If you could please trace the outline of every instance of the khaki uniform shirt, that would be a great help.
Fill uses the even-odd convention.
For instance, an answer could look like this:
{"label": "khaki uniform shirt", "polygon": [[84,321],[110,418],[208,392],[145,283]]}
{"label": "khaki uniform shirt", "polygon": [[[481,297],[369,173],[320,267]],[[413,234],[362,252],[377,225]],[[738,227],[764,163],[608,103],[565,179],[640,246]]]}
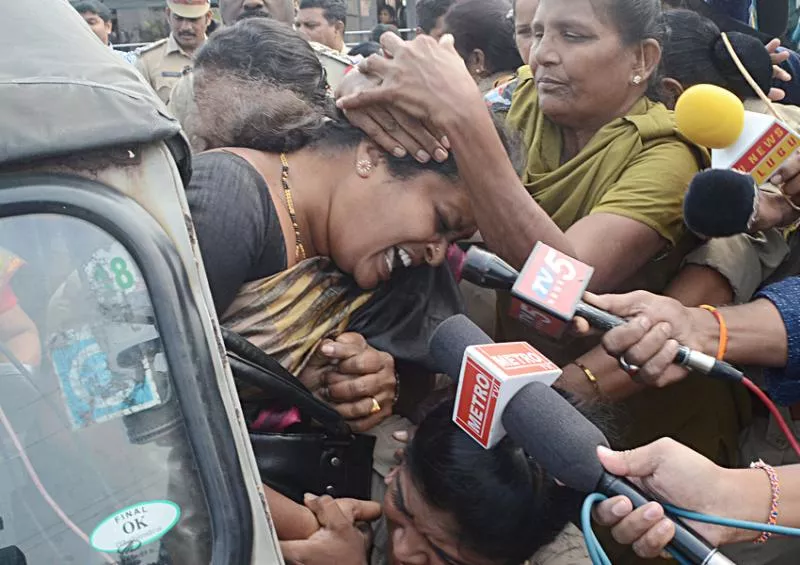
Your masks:
{"label": "khaki uniform shirt", "polygon": [[136,63],[137,68],[156,92],[165,104],[169,102],[171,91],[182,76],[187,68],[191,68],[194,60],[175,41],[174,37],[171,33],[169,37],[156,42],[138,51],[139,57]]}

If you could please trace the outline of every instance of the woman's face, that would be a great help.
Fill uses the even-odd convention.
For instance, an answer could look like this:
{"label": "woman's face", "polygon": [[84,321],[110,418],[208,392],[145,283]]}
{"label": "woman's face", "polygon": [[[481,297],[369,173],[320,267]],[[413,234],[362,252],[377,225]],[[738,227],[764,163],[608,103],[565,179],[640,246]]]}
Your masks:
{"label": "woman's face", "polygon": [[382,8],[379,14],[379,23],[386,24],[391,24],[393,23],[391,13],[387,10]]}
{"label": "woman's face", "polygon": [[529,64],[533,39],[532,30],[532,23],[539,4],[539,0],[517,0],[515,6],[515,39],[521,58],[525,64]]}
{"label": "woman's face", "polygon": [[435,173],[426,171],[407,179],[392,178],[386,165],[386,155],[370,143],[361,143],[350,175],[339,184],[340,188],[332,195],[328,232],[328,254],[343,271],[352,275],[360,287],[370,289],[387,280],[399,269],[425,264],[438,265],[444,261],[449,243],[475,233],[476,225],[471,206],[465,190],[460,184]]}
{"label": "woman's face", "polygon": [[624,46],[618,31],[599,5],[597,10],[593,4],[599,4],[604,0],[541,0],[533,21],[533,40],[530,57],[531,67],[536,63],[535,78],[543,113],[560,125],[585,129],[599,127],[624,114],[644,90],[647,77],[643,76],[642,86],[633,87],[633,77],[644,72],[637,72],[639,46],[629,47]]}
{"label": "woman's face", "polygon": [[494,565],[492,561],[465,551],[459,540],[458,529],[452,516],[428,504],[414,485],[405,466],[402,466],[392,474],[385,498],[383,507],[389,531],[389,541],[387,550],[390,565]]}

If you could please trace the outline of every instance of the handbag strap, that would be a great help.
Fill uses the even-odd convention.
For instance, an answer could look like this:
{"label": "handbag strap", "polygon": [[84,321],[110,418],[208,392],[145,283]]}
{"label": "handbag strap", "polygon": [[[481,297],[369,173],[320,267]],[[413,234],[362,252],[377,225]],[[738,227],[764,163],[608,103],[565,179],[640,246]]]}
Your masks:
{"label": "handbag strap", "polygon": [[238,379],[272,394],[297,406],[302,413],[318,422],[330,433],[339,436],[352,434],[348,424],[338,412],[312,394],[304,385],[273,358],[238,334],[225,328],[221,328],[223,339],[234,376]]}

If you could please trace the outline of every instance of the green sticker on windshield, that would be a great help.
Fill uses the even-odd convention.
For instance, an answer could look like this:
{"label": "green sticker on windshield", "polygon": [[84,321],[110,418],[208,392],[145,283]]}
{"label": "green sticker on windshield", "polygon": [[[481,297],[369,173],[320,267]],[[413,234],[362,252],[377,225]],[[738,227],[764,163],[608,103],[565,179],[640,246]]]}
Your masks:
{"label": "green sticker on windshield", "polygon": [[158,540],[171,530],[180,518],[181,512],[179,506],[170,501],[157,500],[135,504],[121,510],[103,520],[94,530],[90,538],[91,545],[95,550],[108,553],[127,553]]}

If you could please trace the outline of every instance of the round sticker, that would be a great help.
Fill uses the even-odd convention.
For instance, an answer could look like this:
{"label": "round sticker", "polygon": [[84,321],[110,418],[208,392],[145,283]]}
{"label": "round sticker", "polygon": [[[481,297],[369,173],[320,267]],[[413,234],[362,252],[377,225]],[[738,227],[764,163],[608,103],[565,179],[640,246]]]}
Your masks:
{"label": "round sticker", "polygon": [[135,504],[121,510],[103,520],[94,530],[89,541],[93,548],[101,552],[114,553],[130,551],[158,540],[171,530],[179,520],[181,512],[179,506],[172,502],[160,500]]}

